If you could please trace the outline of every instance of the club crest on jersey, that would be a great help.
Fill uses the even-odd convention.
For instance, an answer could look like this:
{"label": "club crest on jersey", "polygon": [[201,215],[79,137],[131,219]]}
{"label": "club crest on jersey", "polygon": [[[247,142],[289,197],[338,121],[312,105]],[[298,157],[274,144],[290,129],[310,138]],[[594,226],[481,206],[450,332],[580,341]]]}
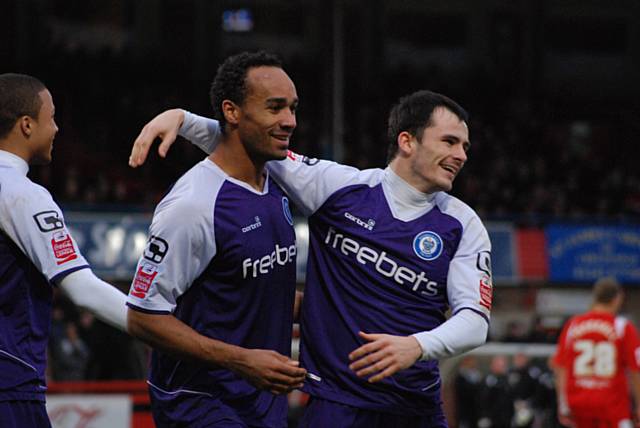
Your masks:
{"label": "club crest on jersey", "polygon": [[53,234],[51,242],[52,248],[57,265],[61,265],[77,258],[77,256],[73,242],[70,235],[65,231],[67,230],[63,230]]}
{"label": "club crest on jersey", "polygon": [[293,226],[293,218],[290,210],[289,201],[287,197],[283,197],[282,200],[283,213],[288,223]]}
{"label": "club crest on jersey", "polygon": [[145,298],[154,280],[158,273],[158,268],[156,265],[143,261],[140,265],[136,273],[132,286],[131,295],[140,298]]}
{"label": "club crest on jersey", "polygon": [[441,237],[433,231],[423,231],[414,237],[413,246],[414,251],[422,260],[431,261],[436,259],[441,255],[443,248],[443,243]]}

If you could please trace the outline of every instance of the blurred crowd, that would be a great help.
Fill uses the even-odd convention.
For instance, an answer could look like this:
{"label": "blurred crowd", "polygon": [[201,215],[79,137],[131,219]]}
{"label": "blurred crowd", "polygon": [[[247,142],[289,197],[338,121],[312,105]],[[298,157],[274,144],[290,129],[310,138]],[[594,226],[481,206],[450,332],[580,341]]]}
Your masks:
{"label": "blurred crowd", "polygon": [[496,355],[490,358],[487,363],[488,367],[482,367],[481,359],[473,355],[463,356],[454,380],[455,411],[457,426],[461,428],[550,428],[558,426],[556,411],[556,398],[552,372],[544,360],[533,360],[523,353],[517,353],[512,358],[502,355]]}
{"label": "blurred crowd", "polygon": [[[385,129],[387,111],[399,96],[418,89],[427,88],[449,94],[469,110],[472,145],[467,165],[458,178],[453,193],[473,207],[485,219],[503,219],[539,223],[552,219],[637,220],[640,216],[640,172],[634,166],[633,145],[640,135],[640,128],[633,113],[623,110],[607,115],[566,112],[556,114],[557,107],[550,105],[536,109],[518,108],[526,102],[497,91],[495,95],[507,97],[498,104],[485,89],[477,94],[463,89],[471,84],[454,85],[439,77],[435,67],[432,75],[395,79],[392,71],[387,71],[388,85],[373,97],[346,96],[362,104],[346,108],[345,119],[344,161],[362,168],[384,166],[386,153]],[[60,131],[56,139],[53,165],[33,170],[34,178],[48,186],[62,204],[117,205],[121,208],[134,207],[150,210],[179,175],[204,155],[186,143],[173,151],[169,160],[159,159],[155,154],[144,168],[132,170],[126,165],[130,148],[143,124],[165,108],[182,106],[201,114],[208,114],[208,81],[191,81],[177,65],[169,63],[145,63],[143,68],[107,50],[91,54],[80,51],[59,53],[53,50],[40,74],[54,95]],[[297,84],[301,102],[292,148],[310,156],[332,156],[326,144],[328,136],[319,106],[313,102],[320,96],[313,65],[295,58],[285,62]],[[72,62],[75,72],[67,68]]]}
{"label": "blurred crowd", "polygon": [[149,348],[127,335],[95,318],[91,313],[77,308],[61,293],[56,289],[52,314],[52,321],[48,352],[50,363],[47,367],[49,380],[58,381],[108,380],[142,379],[146,378],[149,354]]}
{"label": "blurred crowd", "polygon": [[[466,167],[456,181],[453,193],[473,207],[485,220],[506,219],[521,224],[542,224],[550,219],[629,221],[640,220],[640,172],[635,166],[633,146],[640,135],[640,128],[634,116],[623,111],[603,116],[566,113],[556,116],[553,104],[537,109],[520,109],[518,99],[501,92],[464,90],[483,83],[477,79],[457,85],[445,81],[434,67],[432,75],[398,76],[393,70],[381,78],[386,86],[371,97],[344,96],[351,103],[346,110],[344,160],[361,168],[384,166],[386,154],[385,128],[387,111],[399,96],[424,87],[450,95],[469,110],[472,146]],[[204,156],[199,150],[185,143],[172,151],[169,161],[152,154],[147,165],[132,171],[127,164],[130,148],[141,127],[156,114],[170,107],[183,106],[197,113],[208,115],[207,81],[189,81],[182,66],[164,62],[138,64],[112,52],[61,51],[52,47],[48,56],[29,72],[42,78],[54,95],[59,132],[54,144],[55,156],[52,165],[32,168],[31,176],[49,189],[64,209],[105,210],[141,210],[149,213],[178,176]],[[56,380],[144,378],[148,349],[59,299],[55,310],[51,346],[51,378]],[[321,106],[304,100],[319,98],[318,72],[312,64],[295,58],[285,62],[298,87],[302,101],[292,148],[311,156],[325,156],[327,132],[320,129],[328,121],[320,122]],[[543,370],[536,376],[522,372],[521,378],[535,377],[533,398],[527,398],[528,410],[517,410],[521,393],[509,382],[519,370],[516,362],[509,370],[499,358],[491,364],[491,377],[478,377],[478,386],[484,384],[482,395],[501,387],[511,392],[505,395],[490,393],[493,397],[503,396],[514,402],[514,418],[523,420],[528,411],[539,412],[537,393],[549,397],[547,372]],[[556,336],[543,331],[519,332],[515,325],[507,337],[498,340],[553,342]],[[471,367],[461,370],[461,376],[477,377]],[[492,96],[506,98],[498,103]]]}

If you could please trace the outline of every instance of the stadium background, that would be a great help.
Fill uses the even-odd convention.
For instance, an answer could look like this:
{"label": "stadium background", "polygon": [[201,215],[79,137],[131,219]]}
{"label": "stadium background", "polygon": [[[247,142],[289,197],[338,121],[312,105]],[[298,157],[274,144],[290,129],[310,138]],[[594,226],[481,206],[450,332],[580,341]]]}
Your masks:
{"label": "stadium background", "polygon": [[[554,395],[546,361],[560,326],[568,316],[587,307],[589,286],[599,275],[616,275],[628,291],[624,314],[640,322],[640,172],[635,148],[640,136],[640,2],[633,0],[455,0],[443,1],[325,0],[3,0],[0,33],[0,72],[24,72],[41,78],[53,93],[59,130],[51,166],[32,168],[30,177],[49,188],[63,208],[77,241],[100,275],[127,290],[154,205],[177,177],[204,155],[188,144],[177,144],[167,161],[153,154],[145,167],[133,170],[126,165],[130,147],[142,124],[166,108],[180,106],[208,115],[208,88],[218,63],[228,55],[243,50],[269,49],[281,55],[302,99],[292,149],[306,155],[334,159],[364,168],[384,166],[386,114],[397,97],[424,88],[448,94],[470,111],[471,157],[451,192],[478,210],[492,236],[495,285],[490,344],[465,357],[442,363],[446,384],[444,398],[452,427],[459,426],[473,409],[494,426],[508,426],[510,417],[521,426],[554,426]],[[110,417],[109,427],[149,426],[144,384],[148,348],[74,309],[63,296],[57,296],[50,356],[51,402],[63,400],[53,416],[55,427],[79,426],[89,420]],[[292,427],[304,397],[292,395]],[[304,218],[296,222],[299,242],[305,243]]]}

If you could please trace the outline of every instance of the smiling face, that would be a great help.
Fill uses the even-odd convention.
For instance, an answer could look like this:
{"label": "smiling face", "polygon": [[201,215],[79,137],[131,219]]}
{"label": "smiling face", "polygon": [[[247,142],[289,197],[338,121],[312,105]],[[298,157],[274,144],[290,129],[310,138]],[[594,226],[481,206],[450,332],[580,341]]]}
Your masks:
{"label": "smiling face", "polygon": [[238,110],[239,114],[237,122],[238,135],[247,152],[250,156],[264,161],[284,159],[288,151],[290,138],[296,126],[296,110],[298,103],[298,98],[295,86],[289,77],[281,68],[269,66],[261,66],[249,69],[246,79],[247,85],[247,95],[243,103]]}
{"label": "smiling face", "polygon": [[467,124],[451,111],[443,107],[438,107],[432,113],[431,126],[425,128],[419,140],[413,136],[412,149],[407,158],[409,165],[409,182],[419,190],[425,193],[431,193],[439,191],[448,191],[452,189],[453,181],[464,165],[467,159],[467,152],[470,146]]}
{"label": "smiling face", "polygon": [[51,95],[49,91],[45,89],[38,93],[42,103],[38,116],[31,124],[31,133],[29,137],[29,144],[31,151],[31,158],[29,163],[34,165],[43,164],[48,164],[51,160],[51,156],[54,138],[58,131],[57,125],[54,119],[55,109]]}

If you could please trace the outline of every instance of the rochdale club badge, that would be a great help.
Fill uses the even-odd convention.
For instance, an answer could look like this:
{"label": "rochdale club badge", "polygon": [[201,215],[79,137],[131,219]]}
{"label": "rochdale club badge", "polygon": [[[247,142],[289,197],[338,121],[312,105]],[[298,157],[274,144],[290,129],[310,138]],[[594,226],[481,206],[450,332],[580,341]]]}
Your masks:
{"label": "rochdale club badge", "polygon": [[426,261],[432,261],[436,259],[441,255],[443,248],[443,243],[441,238],[437,233],[430,231],[424,231],[415,236],[413,243],[413,249],[417,256]]}
{"label": "rochdale club badge", "polygon": [[293,218],[290,210],[289,201],[287,197],[283,197],[282,200],[282,206],[284,215],[288,223],[292,226],[293,226]]}

